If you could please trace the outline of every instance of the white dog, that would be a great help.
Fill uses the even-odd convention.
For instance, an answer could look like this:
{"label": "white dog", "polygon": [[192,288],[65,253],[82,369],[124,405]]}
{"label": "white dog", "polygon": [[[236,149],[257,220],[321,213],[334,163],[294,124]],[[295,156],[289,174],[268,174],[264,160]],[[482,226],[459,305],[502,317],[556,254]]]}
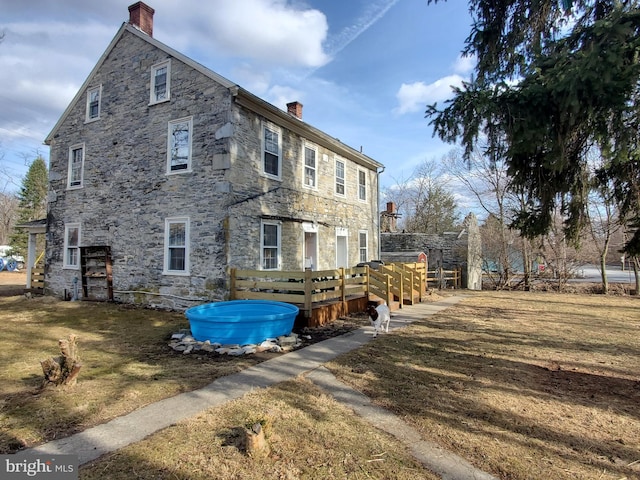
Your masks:
{"label": "white dog", "polygon": [[390,308],[384,303],[378,306],[372,305],[368,305],[366,312],[369,316],[369,320],[374,328],[374,338],[378,335],[379,331],[389,332],[390,312]]}

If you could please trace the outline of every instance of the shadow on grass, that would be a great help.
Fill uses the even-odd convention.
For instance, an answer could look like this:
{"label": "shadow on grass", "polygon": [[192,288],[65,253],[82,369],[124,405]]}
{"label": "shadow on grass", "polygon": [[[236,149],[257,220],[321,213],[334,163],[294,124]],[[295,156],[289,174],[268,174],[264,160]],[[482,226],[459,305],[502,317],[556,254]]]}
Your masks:
{"label": "shadow on grass", "polygon": [[[52,439],[69,435],[129,412],[153,401],[204,386],[219,377],[239,371],[261,361],[256,357],[233,358],[226,356],[189,356],[176,353],[167,346],[171,333],[189,326],[182,313],[149,310],[118,305],[86,302],[60,302],[45,298],[12,297],[0,299],[0,362],[7,367],[0,373],[0,381],[5,387],[0,394],[0,428],[7,432],[0,440],[0,453],[8,453]],[[49,387],[41,389],[43,378],[39,361],[59,355],[58,339],[66,337],[69,333],[77,334],[80,359],[83,366],[76,387]]]}
{"label": "shadow on grass", "polygon": [[[638,459],[637,438],[640,425],[640,380],[635,359],[640,357],[638,343],[629,334],[608,338],[598,334],[562,336],[562,329],[553,331],[545,327],[546,318],[535,319],[530,331],[523,332],[517,321],[524,314],[517,308],[474,307],[464,310],[453,307],[444,313],[429,318],[339,358],[337,373],[383,406],[416,424],[421,431],[434,435],[462,456],[473,457],[477,465],[507,478],[542,478],[549,473],[537,462],[542,470],[517,472],[509,469],[505,452],[494,453],[502,460],[490,462],[482,447],[498,443],[516,448],[522,457],[533,454],[538,458],[576,466],[588,464],[591,472],[614,472],[618,477],[637,478],[639,471],[632,463]],[[593,321],[590,329],[618,327],[600,317],[601,311],[583,317],[583,327]],[[631,358],[633,363],[614,368],[607,364],[617,359]],[[584,478],[577,475],[560,478]],[[563,429],[563,423],[574,427]],[[541,414],[532,415],[533,408]]]}

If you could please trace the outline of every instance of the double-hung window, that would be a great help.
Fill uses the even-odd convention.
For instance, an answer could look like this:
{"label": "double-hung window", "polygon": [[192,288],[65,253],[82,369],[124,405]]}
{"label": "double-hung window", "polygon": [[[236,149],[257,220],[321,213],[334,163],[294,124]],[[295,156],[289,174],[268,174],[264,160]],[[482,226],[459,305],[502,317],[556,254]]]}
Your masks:
{"label": "double-hung window", "polygon": [[150,105],[170,100],[170,89],[171,65],[170,60],[151,66],[151,72]]}
{"label": "double-hung window", "polygon": [[367,201],[367,190],[366,173],[364,170],[358,169],[358,199],[361,201]]}
{"label": "double-hung window", "polygon": [[304,173],[303,171],[304,178],[303,184],[305,187],[316,188],[317,186],[317,149],[314,147],[309,145],[305,145],[303,150],[304,152]]}
{"label": "double-hung window", "polygon": [[164,265],[164,274],[185,275],[189,275],[189,241],[190,237],[189,224],[189,217],[176,217],[165,219],[165,242]]}
{"label": "double-hung window", "polygon": [[261,226],[261,264],[262,270],[278,270],[280,265],[281,232],[281,226],[279,223],[269,222],[263,222]]}
{"label": "double-hung window", "polygon": [[368,262],[368,231],[359,231],[359,262]]}
{"label": "double-hung window", "polygon": [[69,189],[76,188],[81,188],[83,185],[83,174],[84,164],[85,148],[84,144],[70,146],[69,152],[68,171],[67,186]]}
{"label": "double-hung window", "polygon": [[172,121],[168,123],[167,170],[167,174],[176,173],[187,172],[191,171],[192,122],[192,117]]}
{"label": "double-hung window", "polygon": [[86,122],[97,120],[100,118],[101,100],[101,86],[100,86],[89,89],[87,92],[86,109]]}
{"label": "double-hung window", "polygon": [[263,171],[266,175],[280,179],[281,174],[281,158],[282,148],[280,139],[281,135],[280,129],[270,125],[263,125],[262,147],[263,153]]}
{"label": "double-hung window", "polygon": [[80,235],[80,223],[70,223],[65,225],[64,242],[63,268],[70,269],[79,269],[79,257]]}
{"label": "double-hung window", "polygon": [[335,194],[341,196],[345,196],[346,189],[345,178],[346,177],[345,162],[337,158],[335,160]]}

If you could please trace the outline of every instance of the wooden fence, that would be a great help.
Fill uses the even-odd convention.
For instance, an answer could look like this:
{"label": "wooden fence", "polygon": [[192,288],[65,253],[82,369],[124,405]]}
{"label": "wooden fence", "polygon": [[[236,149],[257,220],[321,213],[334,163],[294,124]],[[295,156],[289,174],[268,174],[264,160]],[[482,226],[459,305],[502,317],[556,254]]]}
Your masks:
{"label": "wooden fence", "polygon": [[38,266],[32,268],[31,273],[31,287],[30,292],[41,293],[44,291],[44,267],[36,267]]}
{"label": "wooden fence", "polygon": [[369,290],[368,267],[353,267],[319,271],[306,270],[302,271],[266,271],[231,269],[230,274],[230,299],[257,299],[279,301],[299,305],[304,312],[306,317],[310,319],[314,304],[339,303],[346,304],[348,298],[353,296],[368,297]]}
{"label": "wooden fence", "polygon": [[[319,308],[325,305],[339,303],[343,305],[342,312],[347,313],[347,302],[353,297],[376,297],[386,302],[390,307],[399,308],[406,304],[411,304],[422,301],[427,290],[429,279],[425,263],[396,263],[380,266],[378,271],[368,266],[318,271],[307,270],[303,271],[269,271],[230,269],[230,299],[255,299],[281,301],[298,305],[303,311],[306,318],[310,318],[314,308]],[[438,271],[438,281],[442,278],[453,279],[455,285],[459,285],[459,275],[453,275],[456,271],[448,272],[452,275],[443,277],[445,271]]]}
{"label": "wooden fence", "polygon": [[442,268],[426,271],[426,279],[427,287],[431,286],[435,288],[441,289],[449,287],[456,288],[461,288],[461,276],[462,270],[459,268],[452,270],[445,270]]}

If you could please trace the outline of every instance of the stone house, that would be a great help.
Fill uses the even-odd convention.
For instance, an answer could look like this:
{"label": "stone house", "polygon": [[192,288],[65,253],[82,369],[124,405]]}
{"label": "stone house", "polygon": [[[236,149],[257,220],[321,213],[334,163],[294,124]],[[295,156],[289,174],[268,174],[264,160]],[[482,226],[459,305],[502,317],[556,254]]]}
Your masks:
{"label": "stone house", "polygon": [[[48,293],[62,295],[78,289],[90,280],[98,285],[93,295],[83,289],[77,294],[173,308],[189,307],[195,302],[221,300],[228,294],[228,268],[275,270],[332,269],[376,258],[378,250],[378,179],[382,164],[302,121],[302,104],[292,101],[285,112],[153,38],[153,9],[140,1],[129,7],[130,19],[122,25],[81,88],[44,142],[50,146],[50,165],[45,282]],[[109,268],[102,272],[86,267],[85,251],[107,253]]]}

